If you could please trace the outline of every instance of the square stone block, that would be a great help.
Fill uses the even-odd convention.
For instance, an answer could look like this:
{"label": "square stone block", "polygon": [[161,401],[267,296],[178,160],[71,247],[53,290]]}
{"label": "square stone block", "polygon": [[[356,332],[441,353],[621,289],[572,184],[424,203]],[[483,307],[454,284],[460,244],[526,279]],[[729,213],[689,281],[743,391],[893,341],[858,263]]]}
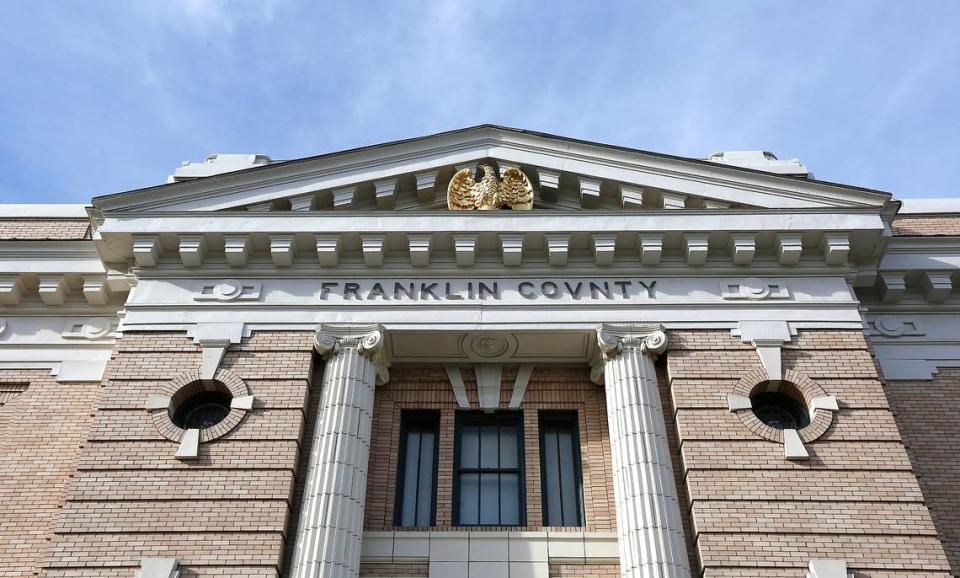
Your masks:
{"label": "square stone block", "polygon": [[619,559],[618,540],[616,533],[609,532],[592,532],[585,534],[584,542],[585,556],[588,560],[606,561]]}
{"label": "square stone block", "polygon": [[570,559],[582,560],[585,556],[584,543],[584,532],[548,532],[548,552],[550,560],[559,559],[565,560]]}
{"label": "square stone block", "polygon": [[365,532],[361,544],[361,558],[365,561],[388,561],[392,560],[393,554],[393,545],[394,537],[392,532]]}
{"label": "square stone block", "polygon": [[442,562],[465,562],[469,560],[469,536],[468,532],[434,532],[430,534],[430,549],[429,554],[431,563],[435,561]]}
{"label": "square stone block", "polygon": [[549,565],[547,561],[537,562],[513,562],[512,560],[509,564],[510,578],[549,578]]}
{"label": "square stone block", "polygon": [[468,576],[468,562],[464,561],[460,562],[436,561],[431,560],[429,564],[429,578],[464,578]]}
{"label": "square stone block", "polygon": [[397,532],[394,536],[394,550],[393,555],[395,559],[405,559],[403,560],[418,559],[424,560],[428,559],[430,549],[429,534],[425,532]]}
{"label": "square stone block", "polygon": [[509,569],[509,564],[505,561],[499,562],[469,562],[469,570],[470,576],[481,578],[510,578]]}
{"label": "square stone block", "polygon": [[479,561],[504,562],[508,560],[508,540],[507,533],[503,532],[471,532],[469,543],[469,560],[472,562]]}
{"label": "square stone block", "polygon": [[546,532],[513,532],[509,534],[509,560],[512,562],[544,562],[548,561],[548,540]]}

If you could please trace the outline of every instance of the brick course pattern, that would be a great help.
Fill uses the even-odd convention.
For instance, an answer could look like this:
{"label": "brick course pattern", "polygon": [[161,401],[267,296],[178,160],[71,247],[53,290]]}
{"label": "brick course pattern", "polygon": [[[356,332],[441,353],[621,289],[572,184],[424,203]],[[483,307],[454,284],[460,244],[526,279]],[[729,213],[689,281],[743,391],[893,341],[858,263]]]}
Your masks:
{"label": "brick course pattern", "polygon": [[0,219],[0,240],[91,240],[90,223],[88,219]]}
{"label": "brick course pattern", "polygon": [[[540,469],[538,410],[578,410],[586,528],[568,528],[577,531],[613,531],[616,527],[611,460],[607,427],[605,397],[602,387],[593,384],[586,369],[537,367],[530,379],[522,405],[524,426],[526,507],[527,525],[516,530],[543,530]],[[458,407],[447,376],[443,368],[393,368],[389,384],[377,387],[365,517],[365,531],[393,530],[394,504],[400,441],[400,416],[403,409],[434,409],[441,411],[436,519],[434,530],[465,529],[452,525],[454,429],[454,417]],[[512,393],[516,370],[504,370],[501,389],[501,408],[506,408]],[[476,384],[472,372],[465,370],[463,374],[467,394],[473,408],[478,408]]]}
{"label": "brick course pattern", "polygon": [[932,381],[915,382],[887,381],[886,391],[912,465],[917,476],[939,537],[943,543],[954,576],[960,576],[960,478],[960,420],[957,415],[960,405],[960,368],[941,368]]}
{"label": "brick course pattern", "polygon": [[960,235],[960,216],[954,215],[944,215],[906,215],[896,217],[891,225],[895,236],[951,236]]}
{"label": "brick course pattern", "polygon": [[162,437],[144,406],[147,395],[163,388],[171,379],[200,367],[200,349],[182,333],[128,333],[118,341],[99,390],[83,452],[78,459],[75,479],[54,529],[45,565],[45,576],[131,576],[143,557],[175,557],[181,562],[184,577],[233,576],[275,578],[280,575],[289,514],[291,510],[298,455],[312,368],[312,332],[258,332],[229,349],[220,367],[242,379],[256,398],[253,411],[225,436],[200,446],[200,458],[183,462],[174,458],[177,444]]}
{"label": "brick course pattern", "polygon": [[807,376],[837,398],[841,409],[821,437],[808,445],[809,461],[785,461],[781,444],[761,438],[728,411],[726,397],[744,375],[762,369],[755,350],[724,331],[671,331],[662,386],[671,400],[679,435],[681,468],[702,576],[715,577],[742,576],[803,577],[810,558],[844,558],[857,578],[891,576],[947,578],[949,567],[865,340],[860,331],[804,331],[783,349],[783,371]]}
{"label": "brick course pattern", "polygon": [[56,521],[88,429],[97,385],[89,383],[58,383],[44,370],[0,370],[0,391],[18,391],[17,395],[7,397],[0,409],[0,531],[0,577],[37,576],[48,549],[49,539]]}

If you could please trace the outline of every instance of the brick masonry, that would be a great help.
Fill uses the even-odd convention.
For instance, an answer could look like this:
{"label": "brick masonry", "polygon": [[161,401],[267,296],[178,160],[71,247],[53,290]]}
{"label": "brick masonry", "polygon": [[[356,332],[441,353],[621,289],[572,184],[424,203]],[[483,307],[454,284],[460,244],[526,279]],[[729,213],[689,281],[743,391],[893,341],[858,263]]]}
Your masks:
{"label": "brick masonry", "polygon": [[0,391],[18,392],[4,397],[0,410],[0,533],[0,577],[36,576],[39,572],[43,559],[48,553],[49,541],[85,439],[98,385],[87,383],[58,383],[44,370],[0,370]]}
{"label": "brick masonry", "polygon": [[724,331],[671,332],[662,386],[668,393],[677,426],[683,481],[689,495],[689,510],[702,576],[802,576],[811,558],[844,558],[858,578],[868,576],[949,577],[947,561],[889,406],[867,344],[860,331],[803,331],[783,350],[783,369],[808,376],[838,399],[841,410],[823,436],[807,446],[810,461],[786,462],[781,445],[752,434],[739,420],[731,419],[725,398],[743,374],[760,368],[759,358],[752,348]]}
{"label": "brick masonry", "polygon": [[916,473],[939,537],[943,543],[954,575],[960,577],[960,488],[960,419],[957,414],[960,409],[960,368],[941,368],[932,381],[913,382],[887,381],[886,391],[913,468]]}
{"label": "brick masonry", "polygon": [[[0,439],[4,476],[0,478],[0,531],[17,539],[0,542],[0,576],[131,576],[143,556],[176,556],[184,565],[184,576],[280,576],[297,509],[297,462],[303,460],[309,429],[311,375],[314,361],[311,332],[257,332],[229,350],[221,366],[243,379],[257,400],[253,412],[223,438],[201,446],[201,459],[187,463],[172,458],[177,445],[158,433],[143,405],[147,395],[200,363],[199,348],[181,333],[129,333],[119,339],[102,384],[58,384],[43,371],[0,371]],[[863,335],[857,331],[804,331],[784,348],[784,368],[808,376],[839,400],[841,409],[824,435],[810,445],[810,462],[785,462],[780,445],[757,436],[727,410],[725,397],[743,376],[761,368],[755,351],[725,331],[670,332],[670,350],[658,361],[662,394],[692,561],[702,576],[802,576],[808,560],[819,556],[847,559],[858,578],[946,577],[957,562],[960,504],[951,485],[957,476],[958,433],[950,411],[960,400],[960,370],[943,370],[932,383],[890,382],[885,393]],[[587,529],[593,532],[615,529],[604,390],[589,381],[586,368],[536,368],[523,403],[528,529],[542,529],[537,410],[576,409],[579,415]],[[401,409],[439,409],[441,414],[438,528],[452,529],[453,418],[458,406],[442,368],[394,367],[390,383],[377,389],[365,525],[367,530],[392,530]],[[616,576],[616,564],[550,564],[550,576]],[[362,576],[424,576],[425,564],[364,564]],[[501,406],[508,405],[515,373],[508,369],[503,376]],[[477,390],[470,371],[463,371],[468,396],[476,407]]]}
{"label": "brick masonry", "polygon": [[951,236],[960,235],[960,217],[940,214],[941,215],[906,215],[898,216],[894,219],[892,227],[895,236]]}
{"label": "brick masonry", "polygon": [[[525,444],[525,477],[527,525],[517,530],[542,530],[542,512],[538,421],[538,410],[577,410],[579,421],[586,527],[573,530],[614,531],[616,526],[604,393],[602,388],[592,383],[586,368],[536,368],[532,375],[522,404]],[[437,530],[466,529],[452,525],[454,428],[454,417],[458,407],[445,371],[441,368],[392,369],[390,382],[378,388],[376,393],[365,524],[365,530],[394,530],[393,521],[399,452],[401,411],[405,409],[435,409],[441,412],[437,493]],[[506,408],[512,394],[516,370],[504,370],[501,388],[501,408]],[[472,371],[462,372],[471,407],[478,408],[476,384]]]}
{"label": "brick masonry", "polygon": [[163,437],[143,406],[148,394],[160,391],[171,379],[200,366],[200,349],[182,334],[156,333],[129,333],[118,341],[99,392],[75,478],[55,524],[50,547],[44,566],[46,576],[132,576],[143,557],[176,557],[184,567],[184,576],[236,576],[277,577],[280,573],[311,375],[312,361],[312,332],[258,332],[229,349],[220,367],[243,379],[256,399],[253,412],[222,438],[201,446],[199,460],[181,461],[174,459],[177,444]]}
{"label": "brick masonry", "polygon": [[90,230],[90,219],[0,219],[0,240],[87,240],[91,239]]}

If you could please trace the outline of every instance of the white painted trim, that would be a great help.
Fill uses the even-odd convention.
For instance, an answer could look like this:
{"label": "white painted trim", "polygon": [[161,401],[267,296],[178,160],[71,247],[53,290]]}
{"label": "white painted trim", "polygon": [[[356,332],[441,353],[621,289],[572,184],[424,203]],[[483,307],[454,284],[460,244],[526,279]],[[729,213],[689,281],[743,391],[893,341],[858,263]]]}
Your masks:
{"label": "white painted trim", "polygon": [[481,409],[498,409],[500,402],[500,394],[502,382],[502,366],[497,364],[483,364],[474,366],[478,395],[479,405]]}
{"label": "white painted trim", "polygon": [[171,213],[160,219],[135,213],[114,214],[100,227],[99,234],[104,238],[112,234],[194,234],[223,231],[235,233],[337,233],[347,231],[359,233],[432,233],[440,231],[455,233],[511,233],[522,230],[528,233],[585,232],[656,232],[773,231],[883,231],[883,221],[874,211],[859,209],[838,209],[829,211],[791,210],[774,211],[652,210],[641,213],[612,211],[569,212],[547,211],[516,211],[507,218],[497,211],[476,211],[458,215],[454,218],[446,211],[392,213],[360,211],[355,212],[265,213],[253,218],[248,214],[226,213]]}
{"label": "white painted trim", "polygon": [[783,429],[784,455],[785,459],[792,460],[805,460],[809,459],[809,455],[796,429]]}
{"label": "white painted trim", "polygon": [[94,205],[104,210],[219,210],[322,190],[337,189],[363,182],[374,181],[493,158],[511,163],[636,186],[656,188],[693,196],[710,197],[718,200],[774,208],[853,205],[880,207],[890,199],[888,194],[819,181],[793,179],[762,172],[608,146],[491,126],[481,126],[402,142],[398,142],[219,175],[209,178],[164,185],[162,195],[153,187],[94,199]]}
{"label": "white painted trim", "polygon": [[914,214],[947,213],[960,214],[960,197],[944,197],[942,198],[901,199],[902,205],[898,213],[899,215]]}
{"label": "white painted trim", "polygon": [[535,366],[531,365],[525,365],[518,368],[513,390],[509,404],[509,408],[514,409],[519,408],[523,401],[527,387]]}
{"label": "white painted trim", "polygon": [[452,563],[487,562],[491,553],[496,552],[496,561],[511,564],[584,563],[611,564],[619,561],[619,543],[615,532],[541,531],[365,531],[360,556],[361,563],[408,563],[415,562]]}
{"label": "white painted trim", "polygon": [[30,219],[67,219],[88,218],[87,205],[83,204],[0,204],[0,219],[15,219],[19,218]]}
{"label": "white painted trim", "polygon": [[470,409],[470,404],[466,392],[461,371],[458,366],[445,365],[444,368],[446,372],[454,394],[459,407],[465,409]]}

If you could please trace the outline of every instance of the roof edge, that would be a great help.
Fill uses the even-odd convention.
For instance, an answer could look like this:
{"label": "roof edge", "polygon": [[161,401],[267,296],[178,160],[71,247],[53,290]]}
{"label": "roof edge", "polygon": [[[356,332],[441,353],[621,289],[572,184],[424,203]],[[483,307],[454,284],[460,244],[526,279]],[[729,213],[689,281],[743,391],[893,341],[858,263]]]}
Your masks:
{"label": "roof edge", "polygon": [[22,218],[37,219],[88,219],[87,205],[83,204],[0,204],[0,219]]}
{"label": "roof edge", "polygon": [[938,214],[953,213],[960,214],[960,197],[944,197],[936,198],[901,199],[902,206],[898,214],[900,215],[911,214]]}
{"label": "roof edge", "polygon": [[494,124],[486,123],[404,139],[390,141],[275,162],[268,164],[185,181],[170,183],[161,183],[156,185],[95,196],[92,200],[93,206],[98,206],[101,202],[124,195],[169,188],[178,188],[199,182],[212,182],[225,178],[270,171],[283,167],[344,155],[413,143],[445,136],[484,130],[490,130],[507,132],[600,148],[605,148],[628,153],[695,164],[716,169],[759,175],[781,180],[815,184],[842,188],[893,198],[890,192],[853,185],[815,179],[802,179],[750,168],[712,162],[704,159],[675,155],[557,135],[549,133]]}

